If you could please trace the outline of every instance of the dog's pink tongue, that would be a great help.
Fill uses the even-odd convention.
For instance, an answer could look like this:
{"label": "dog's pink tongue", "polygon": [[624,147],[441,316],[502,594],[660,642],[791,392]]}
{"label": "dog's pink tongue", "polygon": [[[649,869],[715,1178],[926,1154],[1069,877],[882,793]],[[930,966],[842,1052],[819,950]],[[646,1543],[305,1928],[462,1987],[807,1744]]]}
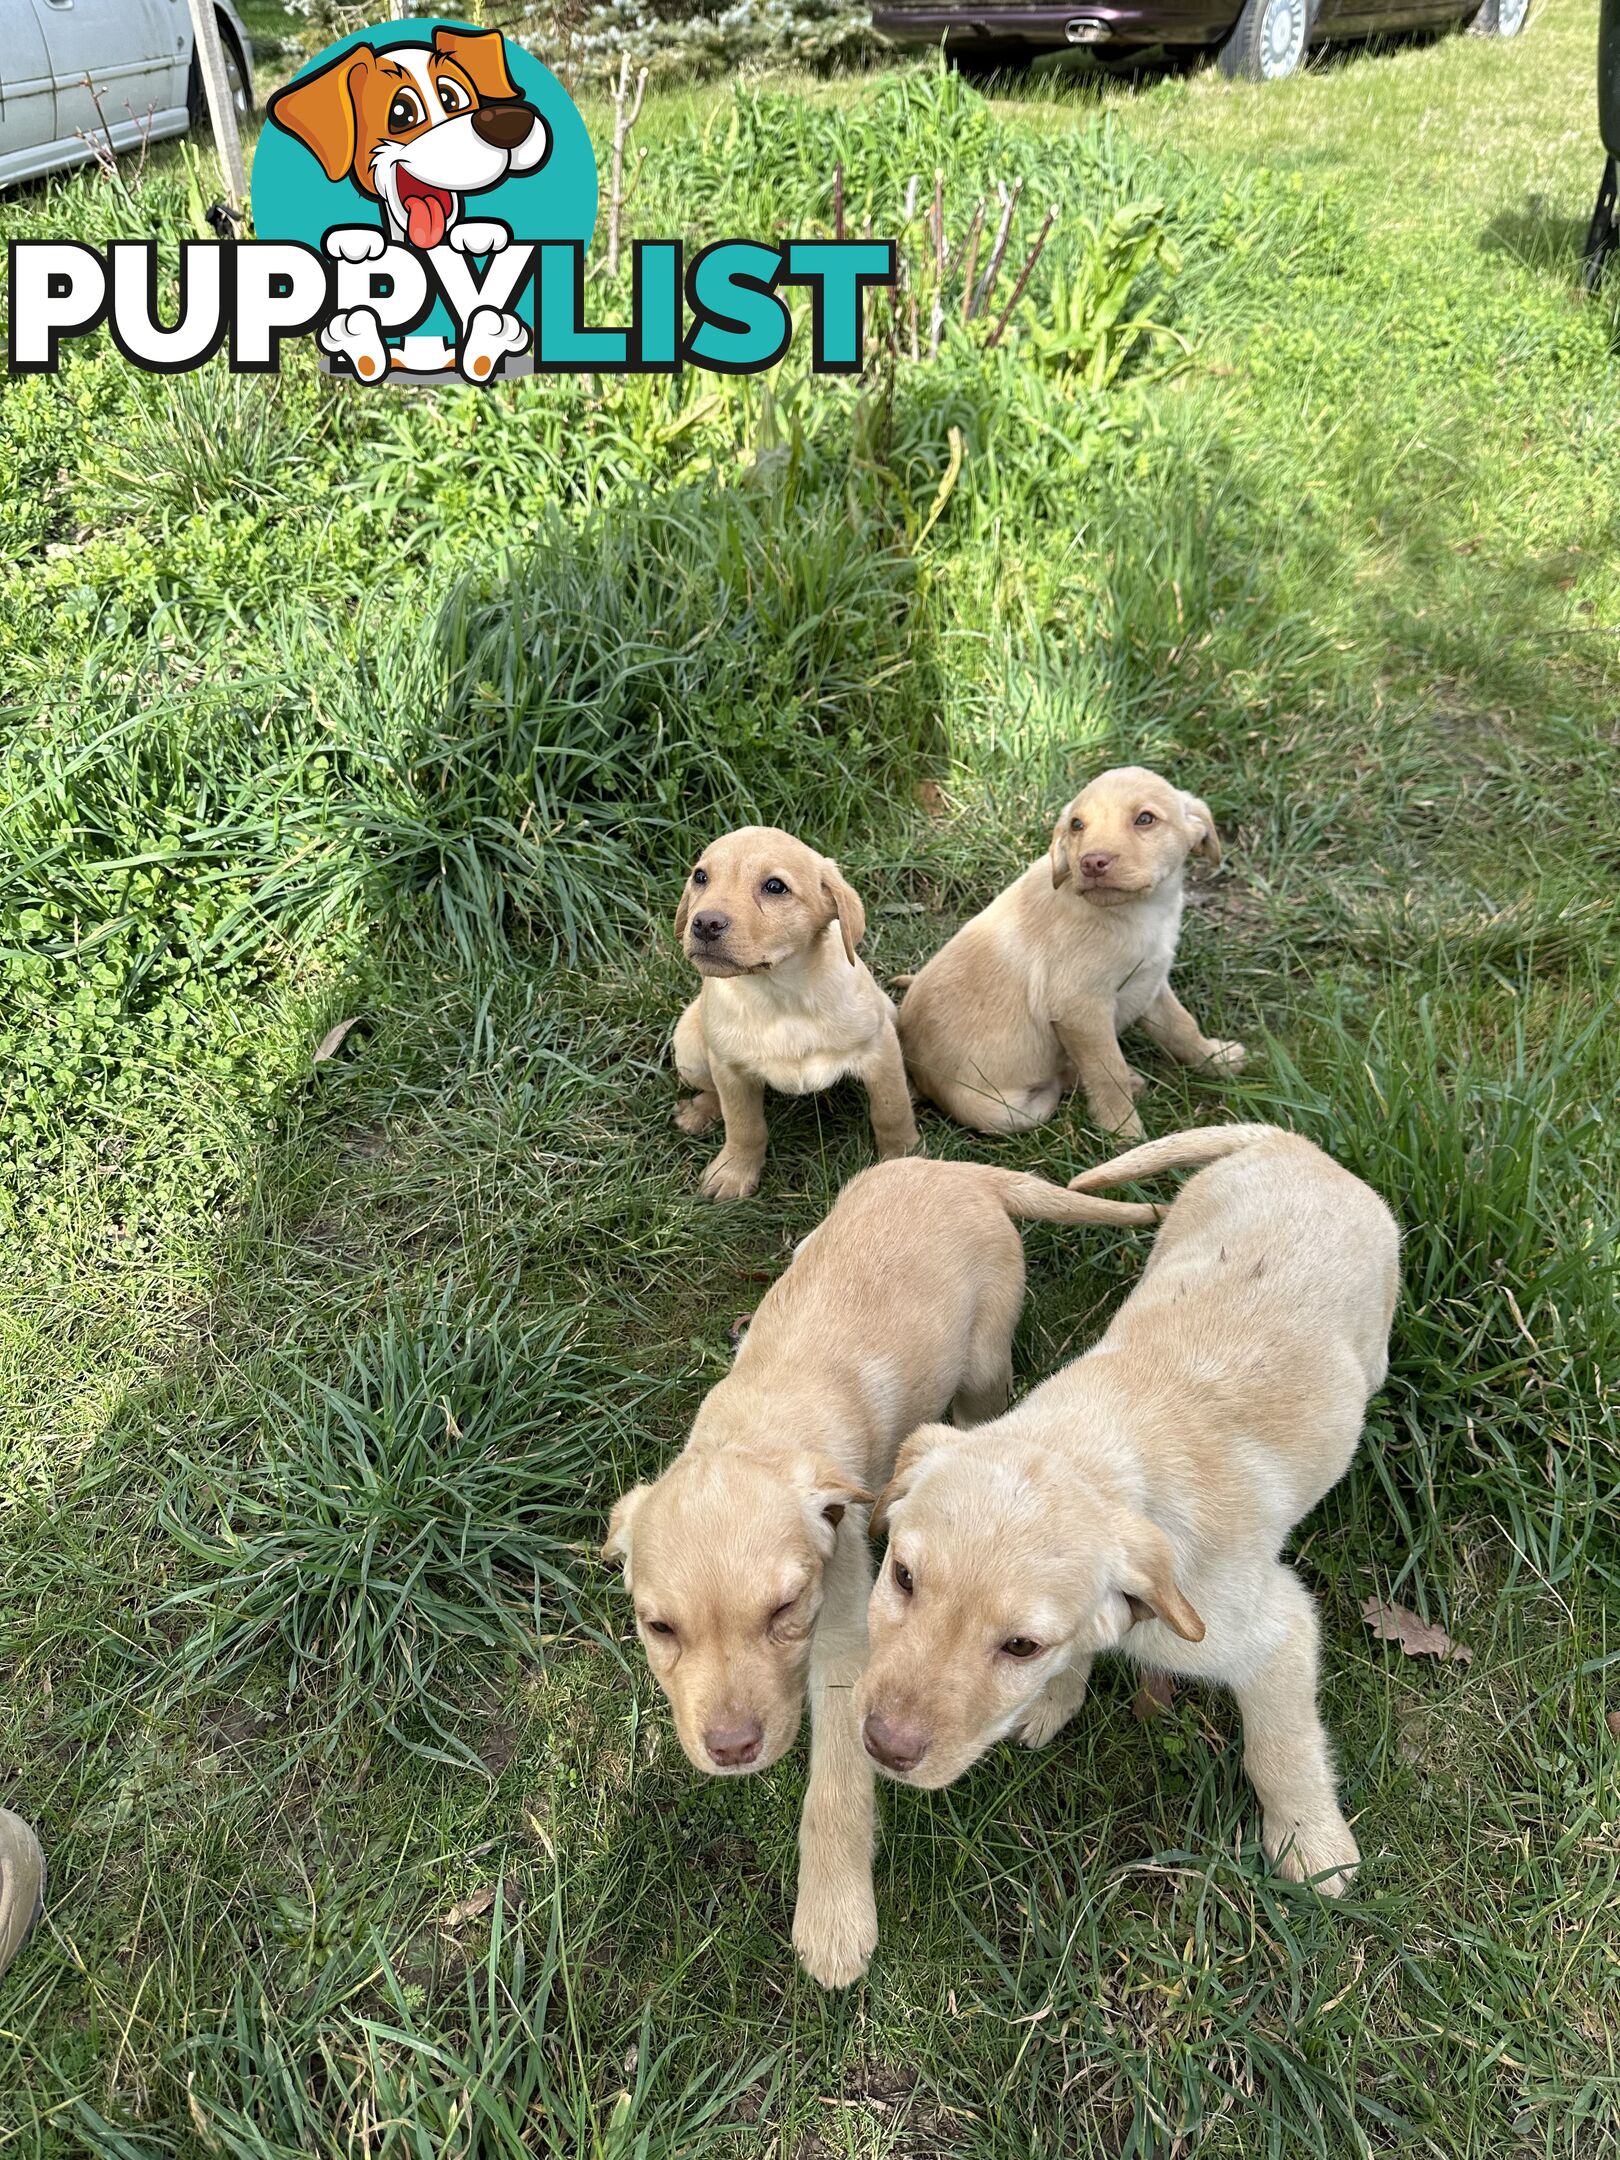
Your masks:
{"label": "dog's pink tongue", "polygon": [[412,196],[407,203],[408,238],[412,246],[420,250],[429,250],[439,245],[446,227],[446,218],[443,205],[437,197]]}

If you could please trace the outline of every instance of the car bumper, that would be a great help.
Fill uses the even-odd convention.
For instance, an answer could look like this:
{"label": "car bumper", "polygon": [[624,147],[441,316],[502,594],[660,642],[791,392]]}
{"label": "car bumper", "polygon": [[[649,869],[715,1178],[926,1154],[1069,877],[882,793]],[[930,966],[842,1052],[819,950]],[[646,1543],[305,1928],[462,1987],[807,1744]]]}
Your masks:
{"label": "car bumper", "polygon": [[1070,6],[1002,6],[980,2],[966,5],[875,5],[873,15],[874,28],[901,44],[936,47],[941,40],[967,54],[976,45],[1026,44],[1041,49],[1094,46],[1198,45],[1215,43],[1230,33],[1242,0],[1101,0],[1096,6],[1081,0]]}

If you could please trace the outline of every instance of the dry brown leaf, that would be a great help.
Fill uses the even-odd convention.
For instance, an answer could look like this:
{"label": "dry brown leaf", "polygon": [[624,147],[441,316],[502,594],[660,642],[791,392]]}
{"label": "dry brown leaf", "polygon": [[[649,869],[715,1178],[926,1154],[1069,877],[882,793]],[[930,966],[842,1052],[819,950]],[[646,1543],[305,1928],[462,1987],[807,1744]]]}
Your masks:
{"label": "dry brown leaf", "polygon": [[916,784],[914,798],[925,813],[931,816],[943,816],[948,808],[948,801],[943,787],[937,780],[926,779]]}
{"label": "dry brown leaf", "polygon": [[1175,1685],[1171,1675],[1159,1672],[1145,1671],[1132,1703],[1133,1714],[1138,1721],[1145,1721],[1164,1714],[1173,1704],[1175,1697]]}
{"label": "dry brown leaf", "polygon": [[332,1058],[343,1044],[351,1030],[357,1023],[359,1016],[355,1015],[336,1024],[325,1033],[315,1051],[312,1062],[317,1065]]}
{"label": "dry brown leaf", "polygon": [[[488,1883],[452,1906],[442,1919],[441,1925],[448,1929],[456,1929],[489,1913],[493,1908],[501,1885]],[[515,1877],[509,1875],[504,1882],[505,1905],[508,1915],[522,1903],[521,1887]]]}
{"label": "dry brown leaf", "polygon": [[1445,1630],[1436,1624],[1425,1622],[1409,1609],[1387,1604],[1375,1598],[1367,1598],[1361,1605],[1362,1617],[1378,1639],[1397,1642],[1407,1657],[1432,1656],[1442,1661],[1465,1665],[1471,1661],[1473,1652],[1468,1646],[1454,1641]]}
{"label": "dry brown leaf", "polygon": [[1620,1710],[1612,1710],[1606,1713],[1606,1724],[1610,1734],[1620,1740]]}

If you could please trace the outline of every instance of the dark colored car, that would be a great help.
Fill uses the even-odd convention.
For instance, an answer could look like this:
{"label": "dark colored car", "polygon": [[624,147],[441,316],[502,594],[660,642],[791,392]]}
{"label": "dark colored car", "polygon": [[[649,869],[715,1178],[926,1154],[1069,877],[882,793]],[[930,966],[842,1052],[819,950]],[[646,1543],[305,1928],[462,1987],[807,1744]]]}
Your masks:
{"label": "dark colored car", "polygon": [[1514,36],[1524,27],[1531,0],[1099,0],[1064,6],[1030,4],[1030,0],[875,0],[873,19],[878,30],[902,45],[937,47],[943,39],[948,54],[962,64],[982,67],[1017,66],[1040,52],[1079,46],[1117,55],[1154,46],[1176,52],[1215,51],[1224,73],[1252,80],[1276,80],[1295,73],[1311,45],[1408,29],[1465,24],[1474,35]]}

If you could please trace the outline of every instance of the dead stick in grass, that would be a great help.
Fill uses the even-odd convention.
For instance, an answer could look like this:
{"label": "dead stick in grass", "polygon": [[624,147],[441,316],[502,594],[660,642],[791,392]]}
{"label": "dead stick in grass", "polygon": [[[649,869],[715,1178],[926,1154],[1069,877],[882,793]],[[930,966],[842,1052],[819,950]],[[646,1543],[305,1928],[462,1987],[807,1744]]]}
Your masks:
{"label": "dead stick in grass", "polygon": [[1012,223],[1023,182],[1021,178],[1014,182],[1010,191],[1001,190],[1003,212],[998,232],[972,311],[976,316],[987,310],[1009,238]]}
{"label": "dead stick in grass", "polygon": [[629,136],[641,113],[648,72],[644,65],[639,71],[633,103],[629,99],[629,55],[623,53],[617,81],[611,93],[615,113],[612,148],[607,270],[610,277],[618,275],[622,220],[626,196],[624,185],[624,155]]}
{"label": "dead stick in grass", "polygon": [[1001,316],[986,343],[986,351],[996,347],[1023,292],[1056,219],[1058,209],[1054,205],[1049,211]]}
{"label": "dead stick in grass", "polygon": [[945,303],[946,251],[942,169],[936,167],[932,218],[935,260],[935,288],[930,317],[929,346],[930,358],[938,356],[943,327]]}
{"label": "dead stick in grass", "polygon": [[977,262],[978,250],[981,237],[986,206],[982,198],[973,213],[966,244],[966,264],[961,307],[961,320],[964,324],[969,320]]}

